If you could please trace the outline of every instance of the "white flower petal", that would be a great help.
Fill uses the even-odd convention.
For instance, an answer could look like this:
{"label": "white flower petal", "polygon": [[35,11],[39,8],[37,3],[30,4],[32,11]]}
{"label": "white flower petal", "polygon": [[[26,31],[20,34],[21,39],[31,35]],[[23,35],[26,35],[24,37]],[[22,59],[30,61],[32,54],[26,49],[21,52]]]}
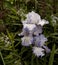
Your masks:
{"label": "white flower petal", "polygon": [[23,24],[23,28],[29,28],[27,29],[32,30],[37,26],[35,24]]}
{"label": "white flower petal", "polygon": [[38,14],[33,11],[31,12],[29,12],[26,16],[28,21],[26,22],[31,23],[35,24],[38,23],[41,18],[39,14]]}
{"label": "white flower petal", "polygon": [[33,47],[33,54],[34,52],[35,56],[39,57],[40,55],[41,57],[45,55],[43,51],[45,50],[39,47]]}
{"label": "white flower petal", "polygon": [[38,25],[41,25],[42,26],[46,24],[49,24],[49,22],[44,19],[43,19],[39,21]]}

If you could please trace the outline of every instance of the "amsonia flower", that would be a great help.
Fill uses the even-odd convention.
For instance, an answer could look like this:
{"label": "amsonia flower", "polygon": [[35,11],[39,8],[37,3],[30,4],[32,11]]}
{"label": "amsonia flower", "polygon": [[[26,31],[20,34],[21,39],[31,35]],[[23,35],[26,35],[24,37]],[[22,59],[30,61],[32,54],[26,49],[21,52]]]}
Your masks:
{"label": "amsonia flower", "polygon": [[40,47],[44,46],[46,41],[47,41],[47,38],[46,38],[43,34],[39,35],[33,38],[35,38],[35,45]]}
{"label": "amsonia flower", "polygon": [[45,55],[44,53],[44,49],[39,47],[33,47],[33,49],[32,50],[35,55],[35,56],[39,57],[40,56],[41,57]]}
{"label": "amsonia flower", "polygon": [[21,44],[24,46],[28,46],[32,44],[33,44],[33,37],[31,36],[23,36],[25,37],[21,38],[22,42]]}

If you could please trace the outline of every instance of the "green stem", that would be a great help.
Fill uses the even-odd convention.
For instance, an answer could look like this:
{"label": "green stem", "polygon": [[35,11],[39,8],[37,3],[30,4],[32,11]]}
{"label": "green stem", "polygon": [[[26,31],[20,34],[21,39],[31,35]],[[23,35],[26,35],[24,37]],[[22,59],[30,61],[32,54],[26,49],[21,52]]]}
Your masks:
{"label": "green stem", "polygon": [[31,60],[31,65],[33,65],[33,54]]}
{"label": "green stem", "polygon": [[1,52],[0,50],[0,55],[3,62],[3,65],[5,65],[5,63]]}
{"label": "green stem", "polygon": [[[54,44],[52,48],[51,54],[49,60],[49,65],[53,65],[54,60],[55,50],[56,45]],[[56,26],[54,26],[54,34],[56,30]],[[54,39],[54,41],[55,41],[55,40]]]}
{"label": "green stem", "polygon": [[47,60],[46,57],[46,55],[43,60],[44,61],[43,65],[46,65]]}
{"label": "green stem", "polygon": [[37,9],[37,2],[38,4],[37,0],[35,0],[35,12]]}
{"label": "green stem", "polygon": [[53,65],[54,60],[55,48],[55,43],[52,48],[51,54],[49,60],[49,65]]}
{"label": "green stem", "polygon": [[36,64],[39,65],[38,58],[36,56]]}
{"label": "green stem", "polygon": [[36,58],[36,64],[38,65],[38,58]]}

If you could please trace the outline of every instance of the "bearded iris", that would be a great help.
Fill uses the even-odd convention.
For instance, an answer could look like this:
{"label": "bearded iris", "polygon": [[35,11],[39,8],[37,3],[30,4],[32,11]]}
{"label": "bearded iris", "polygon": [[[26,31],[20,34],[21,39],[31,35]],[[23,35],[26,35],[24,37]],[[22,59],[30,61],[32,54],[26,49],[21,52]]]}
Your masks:
{"label": "bearded iris", "polygon": [[[41,19],[40,15],[36,13],[33,11],[31,12],[29,12],[26,16],[26,18],[23,22],[22,20],[23,27],[22,31],[19,35],[18,33],[19,36],[23,35],[23,37],[21,39],[22,43],[20,43],[24,46],[29,46],[33,44],[32,49],[32,50],[36,57],[37,55],[37,57],[41,56],[41,57],[45,55],[45,53],[43,52],[49,53],[50,51],[50,49],[46,46],[45,45],[45,41],[46,43],[47,39],[42,33],[42,29],[45,24],[49,24],[49,22],[44,19]],[[34,46],[34,47],[33,48],[33,46]]]}

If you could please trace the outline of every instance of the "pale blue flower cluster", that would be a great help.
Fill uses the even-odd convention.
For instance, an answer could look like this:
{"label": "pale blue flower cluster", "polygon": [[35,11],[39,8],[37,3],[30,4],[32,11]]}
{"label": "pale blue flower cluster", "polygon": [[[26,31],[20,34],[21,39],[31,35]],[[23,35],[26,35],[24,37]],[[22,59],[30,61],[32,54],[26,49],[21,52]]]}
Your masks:
{"label": "pale blue flower cluster", "polygon": [[33,11],[31,12],[29,12],[26,16],[26,18],[23,22],[22,20],[23,27],[22,31],[19,35],[18,33],[19,36],[23,35],[23,37],[21,39],[22,43],[20,43],[24,46],[30,46],[32,44],[33,45],[32,50],[36,57],[37,55],[37,57],[41,56],[41,57],[45,55],[45,52],[48,53],[50,52],[50,50],[45,44],[45,43],[47,40],[47,39],[42,33],[42,29],[44,25],[50,23],[44,19],[41,19],[40,15],[36,13]]}

